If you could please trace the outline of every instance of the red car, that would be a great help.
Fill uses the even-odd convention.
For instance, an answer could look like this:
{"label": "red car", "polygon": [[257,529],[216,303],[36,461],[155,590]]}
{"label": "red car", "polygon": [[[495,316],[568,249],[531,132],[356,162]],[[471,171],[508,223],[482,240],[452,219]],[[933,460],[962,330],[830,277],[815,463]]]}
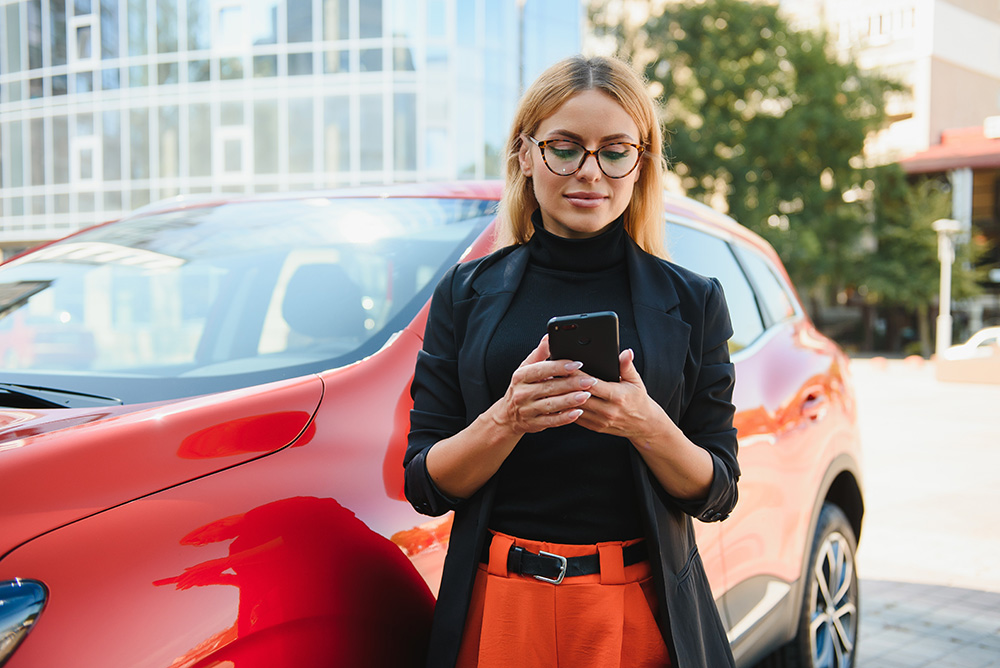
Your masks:
{"label": "red car", "polygon": [[[0,603],[0,664],[11,668],[88,667],[110,668],[240,666],[420,666],[451,520],[417,515],[402,496],[403,459],[410,405],[408,389],[433,286],[450,264],[488,252],[499,183],[466,183],[190,202],[180,198],[50,244],[0,266]],[[742,480],[740,504],[726,522],[698,526],[700,549],[739,663],[841,668],[853,665],[858,628],[858,584],[854,558],[863,512],[854,399],[844,354],[809,322],[772,248],[733,221],[688,199],[668,197],[667,228],[674,261],[722,280],[731,309]],[[24,354],[43,335],[60,342],[59,355]]]}

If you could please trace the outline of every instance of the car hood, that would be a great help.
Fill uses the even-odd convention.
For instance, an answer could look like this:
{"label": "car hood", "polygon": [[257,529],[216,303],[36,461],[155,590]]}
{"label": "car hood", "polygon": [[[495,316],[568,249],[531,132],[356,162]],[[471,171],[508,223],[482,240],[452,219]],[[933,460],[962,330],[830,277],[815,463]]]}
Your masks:
{"label": "car hood", "polygon": [[308,376],[240,390],[155,404],[94,409],[0,410],[0,556],[38,535],[115,506],[270,453],[294,442],[309,426],[323,395],[323,382],[318,376]]}

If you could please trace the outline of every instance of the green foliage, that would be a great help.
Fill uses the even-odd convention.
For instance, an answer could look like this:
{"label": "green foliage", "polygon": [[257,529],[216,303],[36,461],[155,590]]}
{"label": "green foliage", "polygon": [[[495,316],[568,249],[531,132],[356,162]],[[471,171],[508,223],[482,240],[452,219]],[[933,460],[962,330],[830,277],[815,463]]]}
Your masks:
{"label": "green foliage", "polygon": [[[913,184],[908,183],[901,168],[894,164],[873,169],[869,172],[868,189],[871,193],[872,228],[876,249],[865,257],[858,288],[869,303],[902,306],[912,309],[918,309],[934,301],[938,295],[940,286],[940,264],[937,253],[937,234],[932,227],[934,221],[951,216],[951,195],[946,185],[935,179],[925,179]],[[982,242],[974,237],[956,245],[956,256],[952,271],[952,298],[958,300],[979,294],[982,290],[977,283],[983,279],[981,270],[975,268],[986,249]]]}
{"label": "green foliage", "polygon": [[[839,62],[829,49],[826,34],[791,30],[774,5],[740,0],[706,0],[702,2],[671,3],[642,27],[636,44],[649,51],[646,77],[662,86],[668,140],[665,150],[689,195],[708,201],[723,197],[732,216],[773,243],[796,283],[805,291],[839,289],[849,282],[862,253],[859,242],[865,227],[865,208],[858,202],[846,203],[842,194],[859,182],[858,166],[866,135],[884,122],[883,94],[896,86],[891,81],[860,71],[855,64]],[[631,56],[630,47],[624,44],[621,55]]]}

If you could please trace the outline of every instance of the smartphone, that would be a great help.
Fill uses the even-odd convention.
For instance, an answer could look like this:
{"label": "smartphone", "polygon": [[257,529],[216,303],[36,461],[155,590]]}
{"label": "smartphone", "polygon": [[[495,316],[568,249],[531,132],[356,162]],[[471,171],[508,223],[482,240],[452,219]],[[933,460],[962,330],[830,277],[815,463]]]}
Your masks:
{"label": "smartphone", "polygon": [[617,314],[613,311],[596,312],[554,317],[548,321],[547,329],[549,337],[550,359],[566,359],[583,362],[582,371],[601,380],[616,382],[620,381],[619,370],[619,335]]}

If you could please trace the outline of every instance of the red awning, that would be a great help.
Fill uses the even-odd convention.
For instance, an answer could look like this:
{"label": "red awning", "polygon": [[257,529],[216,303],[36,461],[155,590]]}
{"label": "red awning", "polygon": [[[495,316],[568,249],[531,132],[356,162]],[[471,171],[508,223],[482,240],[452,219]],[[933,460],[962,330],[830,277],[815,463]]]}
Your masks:
{"label": "red awning", "polygon": [[930,147],[926,150],[902,159],[899,163],[907,174],[936,173],[961,168],[983,169],[1000,168],[1000,138],[986,138],[983,127],[943,130],[941,143]]}

